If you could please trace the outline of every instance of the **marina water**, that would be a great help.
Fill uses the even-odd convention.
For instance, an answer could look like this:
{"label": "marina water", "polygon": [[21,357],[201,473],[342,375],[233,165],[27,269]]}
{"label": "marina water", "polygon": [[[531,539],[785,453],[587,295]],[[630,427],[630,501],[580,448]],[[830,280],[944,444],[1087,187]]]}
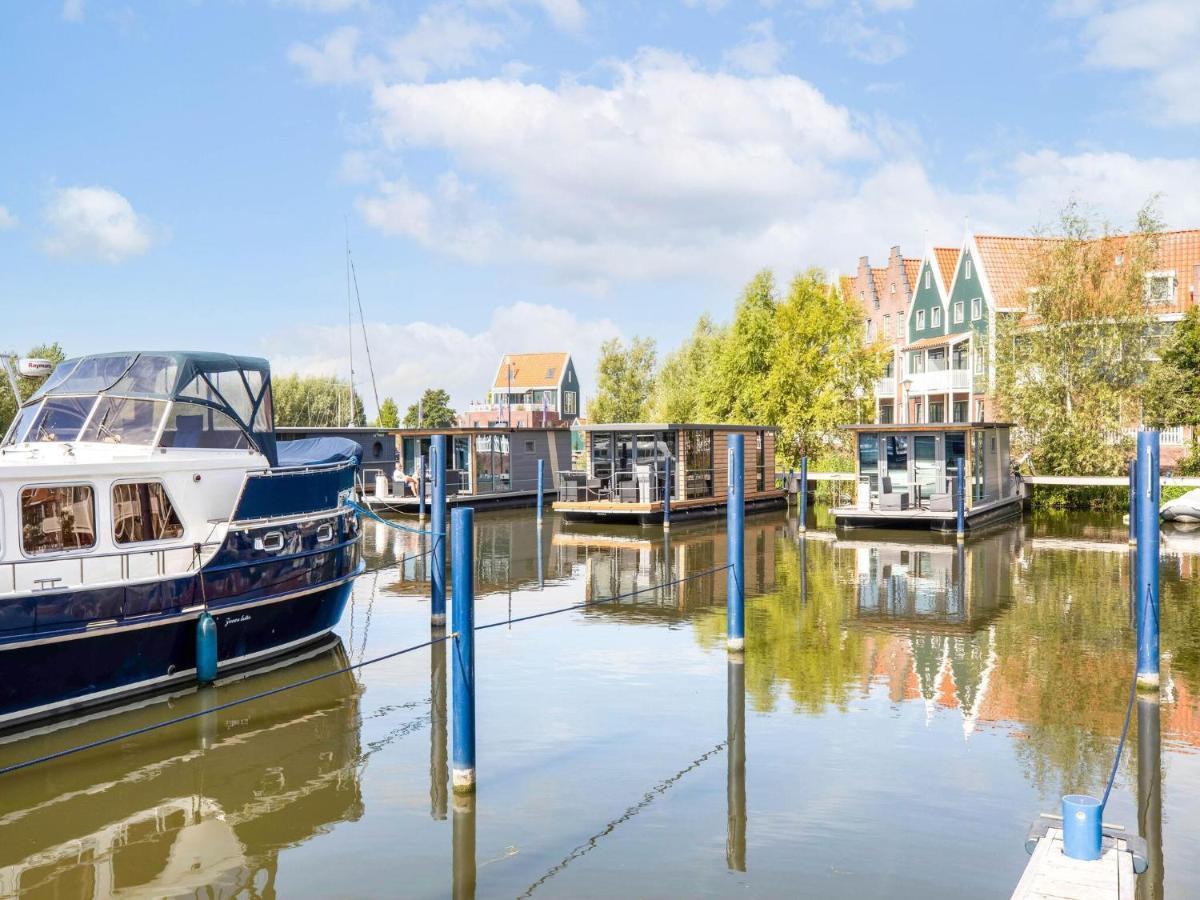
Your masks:
{"label": "marina water", "polygon": [[[1119,734],[1134,654],[1130,617],[1129,552],[1120,517],[1076,514],[1036,517],[967,540],[872,530],[833,533],[820,509],[802,538],[793,511],[750,516],[746,528],[746,649],[740,671],[725,651],[725,571],[616,601],[477,634],[478,788],[474,798],[453,797],[449,784],[447,643],[7,777],[0,787],[0,896],[212,895],[437,897],[476,890],[480,896],[1008,896],[1027,861],[1022,842],[1030,821],[1067,793],[1102,790]],[[1139,897],[1200,895],[1200,814],[1189,800],[1200,787],[1200,536],[1164,532],[1161,706],[1139,712],[1105,818],[1149,838],[1152,868],[1138,880]],[[666,539],[659,528],[566,525],[550,513],[539,531],[532,510],[476,516],[476,621],[481,625],[663,584],[725,563],[724,523],[675,525]],[[271,688],[427,640],[430,590],[421,537],[365,524],[367,566],[406,561],[358,580],[335,645],[292,665],[0,745],[0,766]]]}

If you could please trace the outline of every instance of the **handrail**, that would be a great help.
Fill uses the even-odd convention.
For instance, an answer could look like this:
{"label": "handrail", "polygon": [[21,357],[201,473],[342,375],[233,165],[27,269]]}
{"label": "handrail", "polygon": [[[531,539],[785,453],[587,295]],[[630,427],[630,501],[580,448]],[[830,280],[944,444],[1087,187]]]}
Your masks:
{"label": "handrail", "polygon": [[[186,551],[192,554],[192,562],[178,574],[183,575],[199,570],[200,557],[204,549],[222,547],[223,541],[202,542],[97,553],[85,553],[65,555],[54,555],[29,559],[0,561],[0,568],[7,567],[9,571],[9,593],[26,593],[17,589],[17,575],[19,566],[44,565],[59,563],[78,563],[80,585],[84,584],[84,566],[90,561],[110,559],[120,559],[118,578],[124,580],[130,579],[129,560],[135,557],[149,556],[155,560],[155,576],[166,575],[166,554]],[[58,590],[78,585],[51,585],[47,587],[33,588],[28,593],[35,593],[52,590]],[[39,579],[33,579],[34,583],[63,581],[61,575]]]}

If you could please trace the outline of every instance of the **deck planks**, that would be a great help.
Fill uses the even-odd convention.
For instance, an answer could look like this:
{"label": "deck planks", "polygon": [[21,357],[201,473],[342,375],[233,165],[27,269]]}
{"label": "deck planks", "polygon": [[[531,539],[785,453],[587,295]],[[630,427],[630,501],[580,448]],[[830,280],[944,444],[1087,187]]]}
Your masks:
{"label": "deck planks", "polygon": [[1012,900],[1133,900],[1135,893],[1135,879],[1132,854],[1126,849],[1125,841],[1106,838],[1101,859],[1086,861],[1070,858],[1063,853],[1062,829],[1052,827],[1037,844],[1026,868],[1012,895]]}

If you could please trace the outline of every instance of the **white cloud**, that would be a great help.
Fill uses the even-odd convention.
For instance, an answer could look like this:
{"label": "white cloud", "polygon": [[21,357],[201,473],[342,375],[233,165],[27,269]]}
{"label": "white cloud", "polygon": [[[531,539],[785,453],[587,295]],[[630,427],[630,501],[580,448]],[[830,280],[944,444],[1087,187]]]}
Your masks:
{"label": "white cloud", "polygon": [[914,0],[872,0],[872,6],[881,12],[898,11],[904,11],[912,8],[914,4]]}
{"label": "white cloud", "polygon": [[113,263],[144,253],[153,243],[152,228],[145,218],[137,214],[127,199],[110,188],[91,186],[62,188],[55,191],[43,215],[52,232],[43,243],[43,249],[49,256],[92,259]]}
{"label": "white cloud", "polygon": [[1200,122],[1200,96],[1194,88],[1200,77],[1200,59],[1195,51],[1200,44],[1200,4],[1175,0],[1133,0],[1129,2],[1081,3],[1077,1],[1056,7],[1058,15],[1082,17],[1083,21],[1083,39],[1087,47],[1085,62],[1094,67],[1145,73],[1141,88],[1145,96],[1141,111],[1147,118],[1168,120],[1190,125]]}
{"label": "white cloud", "polygon": [[724,53],[723,58],[726,65],[751,75],[767,75],[776,71],[783,56],[786,48],[775,36],[772,22],[769,18],[749,24],[746,29],[747,37]]}
{"label": "white cloud", "polygon": [[502,30],[448,6],[435,6],[422,13],[407,33],[382,41],[377,53],[359,52],[363,34],[355,27],[343,26],[328,34],[319,45],[294,43],[288,53],[289,60],[304,70],[308,78],[315,83],[341,84],[385,78],[400,78],[421,81],[438,72],[453,72],[479,64],[484,53],[501,48],[506,43]]}
{"label": "white cloud", "polygon": [[853,0],[840,8],[838,12],[828,17],[825,22],[824,41],[843,45],[851,56],[868,64],[881,65],[891,62],[908,51],[908,44],[902,28],[898,23],[886,23],[882,27],[874,24],[874,20],[857,0]]}
{"label": "white cloud", "polygon": [[[567,310],[553,306],[519,302],[497,307],[485,329],[475,332],[423,321],[402,323],[368,322],[380,396],[393,396],[403,411],[425,387],[442,387],[450,392],[453,404],[461,411],[472,400],[483,400],[502,353],[568,350],[573,356],[586,395],[595,390],[593,376],[601,342],[621,333],[608,318],[582,319]],[[264,347],[276,373],[325,374],[345,373],[348,363],[342,349],[346,342],[345,327],[305,326],[270,336]],[[356,382],[370,409],[374,406],[361,344],[356,347]]]}
{"label": "white cloud", "polygon": [[586,12],[579,0],[535,0],[558,29],[568,32],[576,33],[582,30],[586,22]]}
{"label": "white cloud", "polygon": [[728,0],[683,0],[684,5],[693,8],[702,8],[706,10],[710,13],[715,13],[726,7]]}
{"label": "white cloud", "polygon": [[84,18],[84,0],[64,0],[63,4],[61,8],[60,16],[63,21],[78,23],[82,22]]}
{"label": "white cloud", "polygon": [[365,5],[365,0],[272,0],[276,5],[292,7],[308,12],[327,14],[342,13],[356,7]]}
{"label": "white cloud", "polygon": [[18,220],[16,216],[8,210],[6,206],[0,204],[0,232],[14,228],[18,224]]}

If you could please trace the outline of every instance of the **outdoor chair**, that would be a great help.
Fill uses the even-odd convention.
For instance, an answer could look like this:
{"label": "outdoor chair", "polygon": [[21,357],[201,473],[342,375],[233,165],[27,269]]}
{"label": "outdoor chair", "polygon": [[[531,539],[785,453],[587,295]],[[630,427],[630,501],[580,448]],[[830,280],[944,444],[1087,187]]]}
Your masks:
{"label": "outdoor chair", "polygon": [[909,499],[907,491],[893,492],[892,487],[892,480],[888,477],[882,477],[881,482],[881,488],[879,496],[879,509],[884,510],[907,510],[909,506]]}

